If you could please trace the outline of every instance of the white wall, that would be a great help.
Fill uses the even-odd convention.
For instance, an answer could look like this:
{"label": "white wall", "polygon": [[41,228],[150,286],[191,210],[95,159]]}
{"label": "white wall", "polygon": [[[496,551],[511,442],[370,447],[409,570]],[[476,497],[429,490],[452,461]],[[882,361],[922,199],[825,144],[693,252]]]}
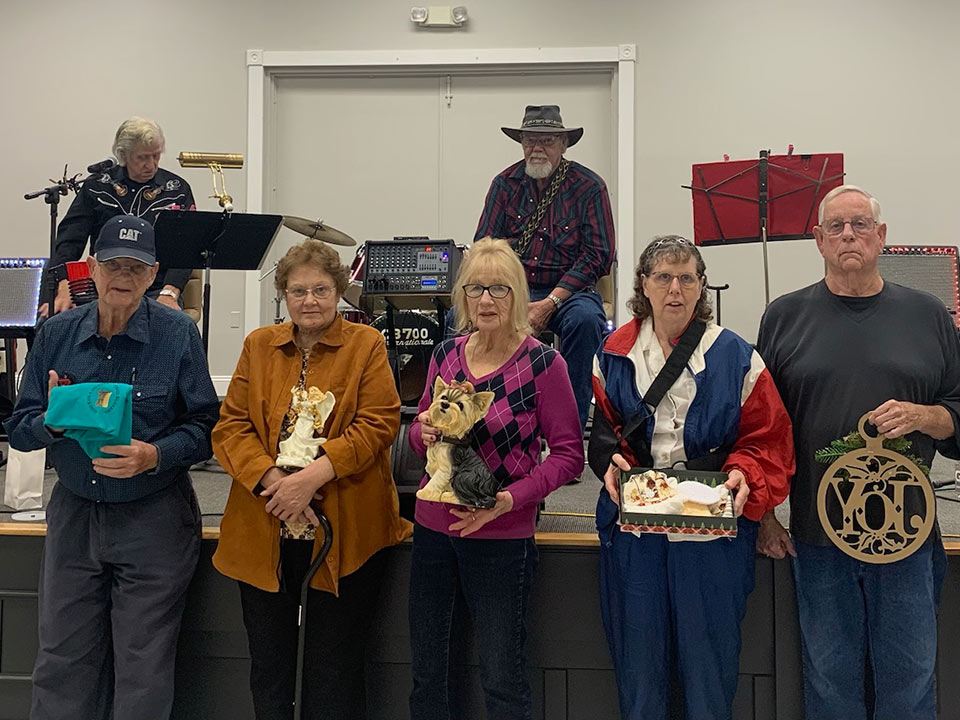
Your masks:
{"label": "white wall", "polygon": [[[690,194],[678,186],[689,181],[691,163],[756,156],[761,147],[782,153],[791,142],[799,152],[844,151],[848,179],[869,188],[883,202],[891,243],[955,244],[952,219],[960,144],[954,125],[960,106],[955,88],[960,62],[960,43],[956,43],[960,7],[949,0],[870,0],[785,2],[776,0],[611,0],[585,4],[582,0],[481,0],[467,3],[472,19],[465,30],[432,32],[414,28],[407,18],[412,1],[250,0],[175,1],[148,4],[102,0],[96,4],[56,0],[42,4],[4,0],[0,6],[0,154],[7,169],[0,177],[0,255],[45,255],[48,211],[41,200],[23,201],[23,192],[40,188],[69,160],[72,170],[107,155],[116,125],[131,113],[152,116],[164,126],[169,147],[166,166],[177,169],[172,157],[180,150],[242,151],[245,146],[246,50],[389,49],[637,45],[637,246],[656,233],[692,233]],[[724,295],[723,322],[753,340],[763,303],[760,248],[753,245],[705,249],[711,281],[733,285]],[[222,273],[215,276],[211,369],[214,375],[229,375],[239,350],[242,330],[228,328],[229,311],[243,309],[242,280]],[[820,266],[812,241],[772,246],[772,294],[776,295],[815,279]],[[242,171],[228,173],[228,188],[243,209],[245,179]],[[207,195],[208,171],[183,170],[198,196]]]}

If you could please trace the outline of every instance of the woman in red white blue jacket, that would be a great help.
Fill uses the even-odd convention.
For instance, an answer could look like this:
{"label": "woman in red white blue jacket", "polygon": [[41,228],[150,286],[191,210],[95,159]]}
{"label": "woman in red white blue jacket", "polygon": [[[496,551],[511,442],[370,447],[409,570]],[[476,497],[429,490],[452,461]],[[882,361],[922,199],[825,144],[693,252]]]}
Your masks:
{"label": "woman in red white blue jacket", "polygon": [[[591,468],[604,482],[595,512],[600,540],[600,590],[603,621],[618,681],[622,720],[665,719],[672,667],[678,668],[687,719],[722,720],[729,718],[737,684],[741,620],[753,585],[758,520],[787,496],[794,463],[791,423],[769,373],[753,347],[734,333],[713,323],[703,259],[695,245],[678,235],[655,238],[642,253],[635,277],[635,294],[628,304],[635,317],[608,337],[596,355],[593,380],[596,408],[589,450]],[[737,537],[655,533],[619,528],[619,471],[633,467],[679,468],[727,471],[737,519]]]}

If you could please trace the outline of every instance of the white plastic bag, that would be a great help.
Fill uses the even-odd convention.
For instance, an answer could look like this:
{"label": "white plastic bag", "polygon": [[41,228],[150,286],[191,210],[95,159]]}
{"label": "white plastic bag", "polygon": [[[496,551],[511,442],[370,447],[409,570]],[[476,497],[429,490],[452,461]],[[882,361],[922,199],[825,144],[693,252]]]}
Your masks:
{"label": "white plastic bag", "polygon": [[28,452],[23,452],[10,448],[8,452],[8,457],[4,490],[4,504],[16,510],[24,510],[37,509],[42,507],[45,460],[45,449]]}

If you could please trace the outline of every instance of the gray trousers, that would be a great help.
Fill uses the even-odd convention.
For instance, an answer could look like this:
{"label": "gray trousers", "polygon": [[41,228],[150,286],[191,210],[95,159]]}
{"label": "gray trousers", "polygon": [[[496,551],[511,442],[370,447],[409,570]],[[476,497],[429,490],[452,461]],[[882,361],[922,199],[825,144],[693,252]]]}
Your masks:
{"label": "gray trousers", "polygon": [[85,500],[56,483],[47,510],[47,530],[39,581],[39,651],[33,673],[32,720],[167,720],[173,703],[175,655],[186,591],[197,565],[200,547],[200,511],[187,473],[166,488],[144,498],[126,503],[102,503]]}

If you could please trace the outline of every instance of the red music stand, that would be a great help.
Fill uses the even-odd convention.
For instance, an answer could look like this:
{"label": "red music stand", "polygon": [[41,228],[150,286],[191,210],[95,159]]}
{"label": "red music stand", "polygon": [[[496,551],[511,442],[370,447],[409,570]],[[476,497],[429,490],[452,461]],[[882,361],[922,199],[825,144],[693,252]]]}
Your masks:
{"label": "red music stand", "polygon": [[843,183],[843,153],[770,155],[768,150],[762,150],[757,160],[729,161],[692,165],[692,185],[683,187],[692,191],[694,223],[694,243],[704,246],[756,242],[763,243],[763,255],[766,304],[770,304],[767,241],[809,238],[817,221],[817,209],[823,197],[832,189]]}

